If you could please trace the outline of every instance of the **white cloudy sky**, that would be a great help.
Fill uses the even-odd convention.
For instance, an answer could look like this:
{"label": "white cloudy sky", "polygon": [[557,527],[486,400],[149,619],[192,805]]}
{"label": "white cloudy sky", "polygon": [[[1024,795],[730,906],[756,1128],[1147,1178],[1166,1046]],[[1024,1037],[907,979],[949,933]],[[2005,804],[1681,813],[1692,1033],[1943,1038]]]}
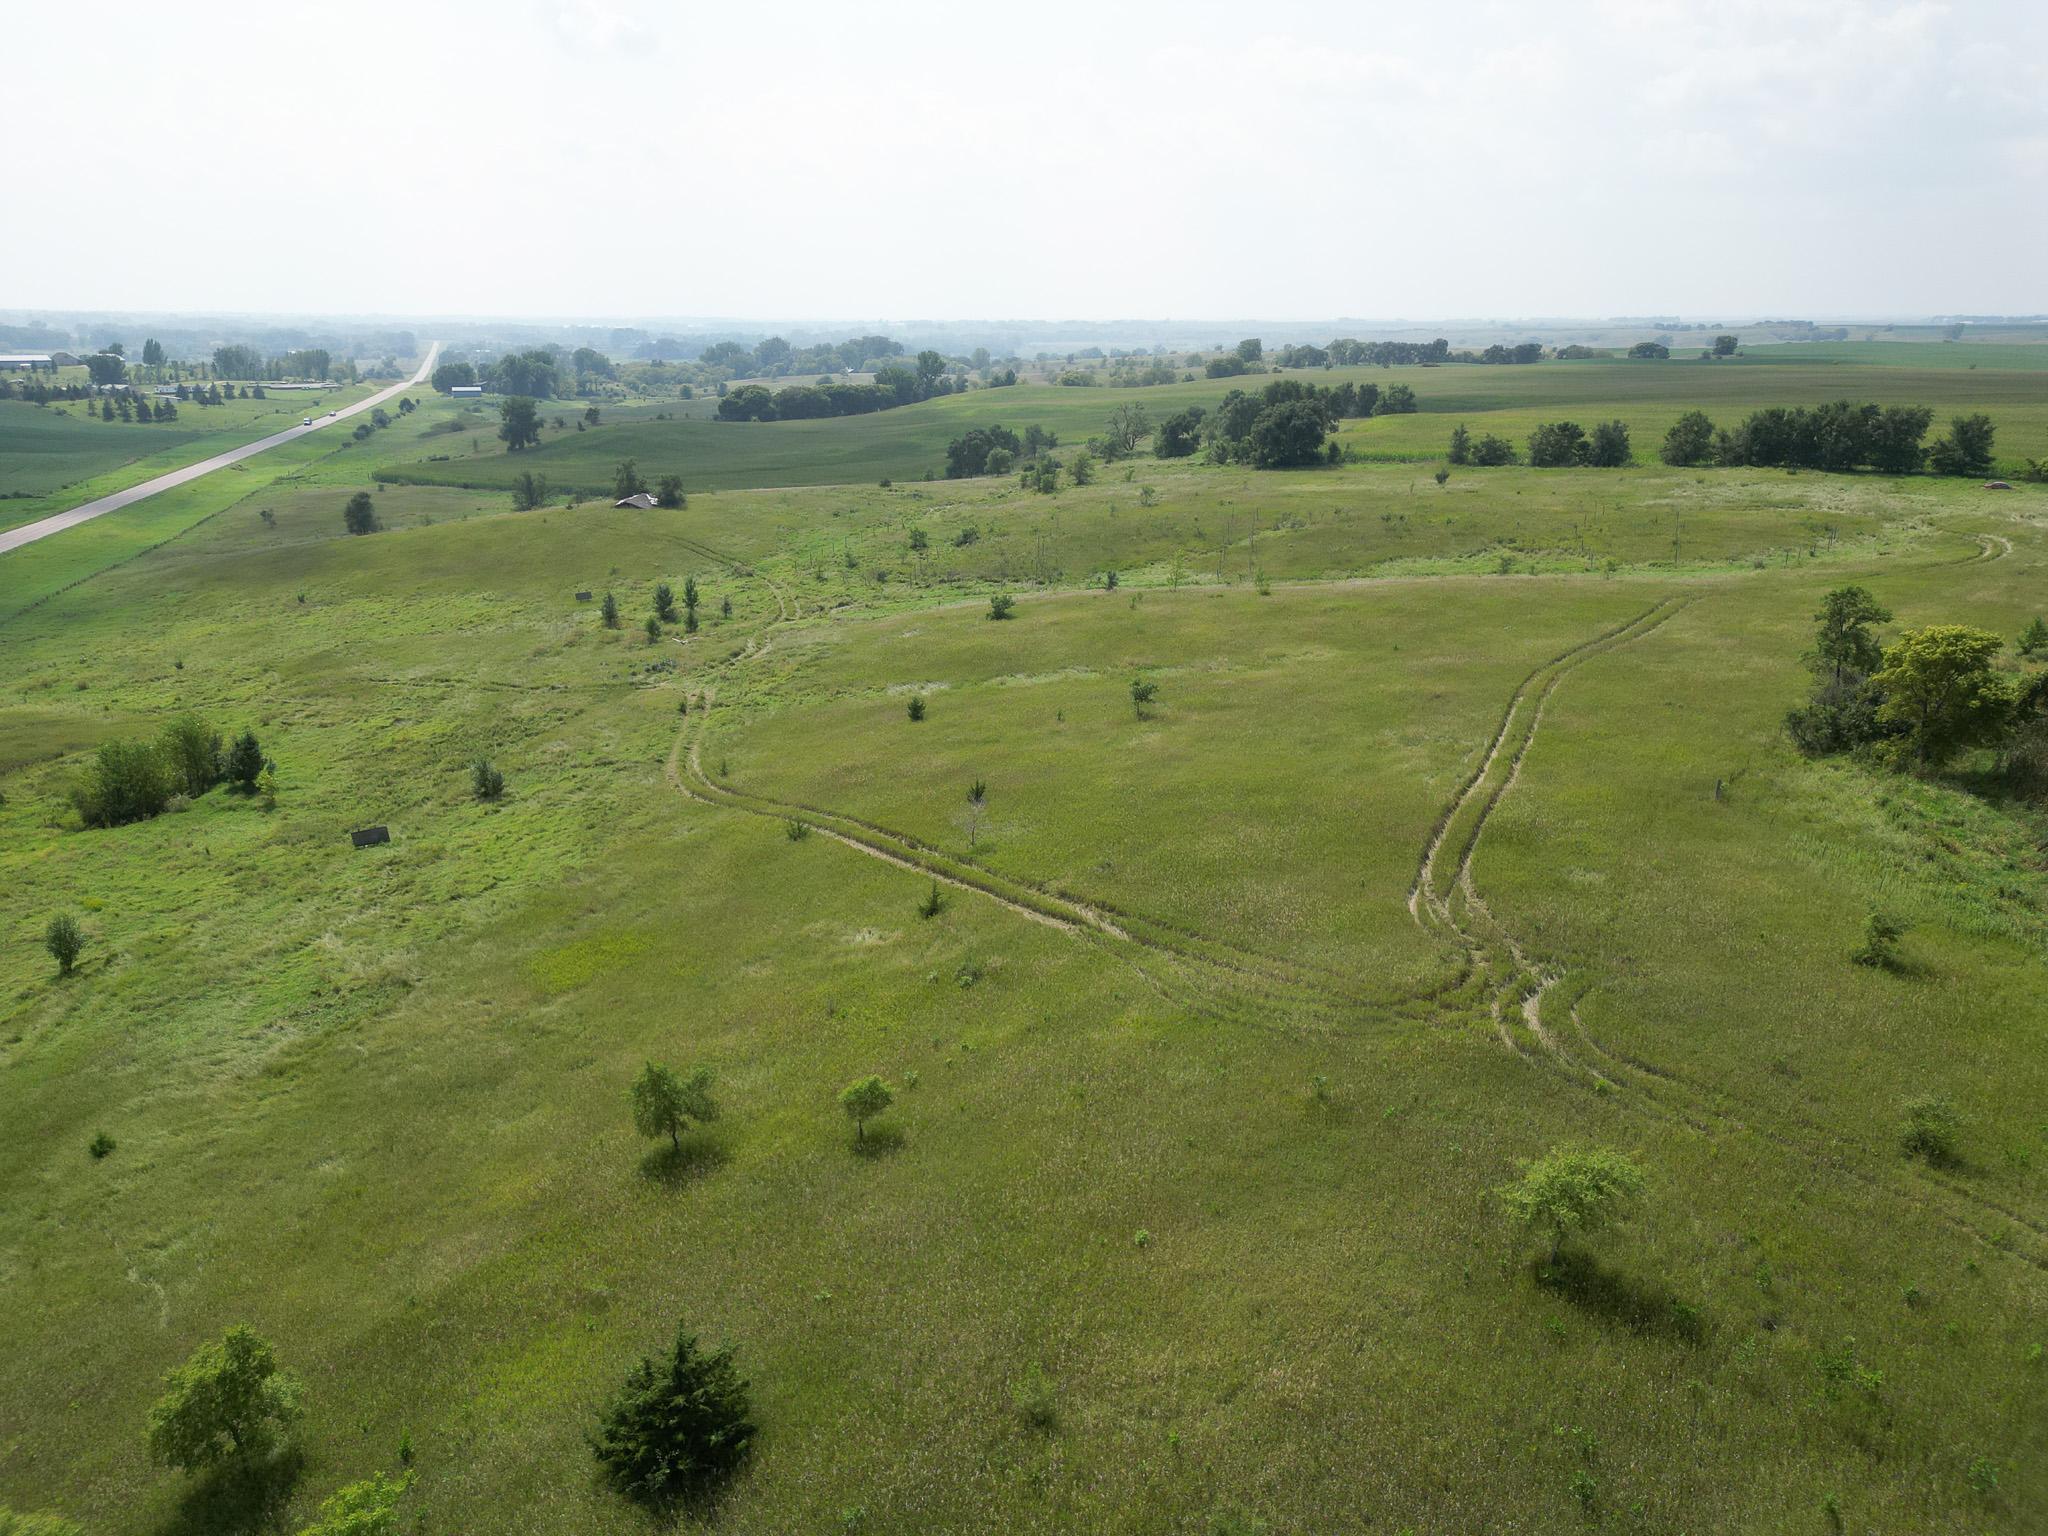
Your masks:
{"label": "white cloudy sky", "polygon": [[628,316],[1193,317],[1876,314],[2048,311],[2048,0],[1371,0],[993,5],[895,0],[429,0],[365,6],[278,0],[0,0],[8,168],[0,181],[0,306]]}

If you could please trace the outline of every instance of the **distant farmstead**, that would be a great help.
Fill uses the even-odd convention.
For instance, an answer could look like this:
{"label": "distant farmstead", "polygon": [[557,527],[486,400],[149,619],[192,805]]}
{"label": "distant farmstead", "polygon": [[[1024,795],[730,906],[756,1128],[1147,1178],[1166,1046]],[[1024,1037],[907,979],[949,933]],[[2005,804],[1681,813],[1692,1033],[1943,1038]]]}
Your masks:
{"label": "distant farmstead", "polygon": [[485,393],[481,385],[457,385],[451,387],[449,391],[450,395],[456,397],[479,398]]}
{"label": "distant farmstead", "polygon": [[51,354],[31,353],[0,354],[0,369],[19,371],[54,371],[57,365]]}

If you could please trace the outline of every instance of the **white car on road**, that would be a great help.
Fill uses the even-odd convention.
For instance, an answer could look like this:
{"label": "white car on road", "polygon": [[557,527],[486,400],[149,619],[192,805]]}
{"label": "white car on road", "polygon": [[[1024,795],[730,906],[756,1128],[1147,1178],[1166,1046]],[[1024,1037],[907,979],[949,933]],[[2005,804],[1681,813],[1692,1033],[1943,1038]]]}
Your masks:
{"label": "white car on road", "polygon": [[313,425],[311,416],[302,419],[302,426],[309,427]]}

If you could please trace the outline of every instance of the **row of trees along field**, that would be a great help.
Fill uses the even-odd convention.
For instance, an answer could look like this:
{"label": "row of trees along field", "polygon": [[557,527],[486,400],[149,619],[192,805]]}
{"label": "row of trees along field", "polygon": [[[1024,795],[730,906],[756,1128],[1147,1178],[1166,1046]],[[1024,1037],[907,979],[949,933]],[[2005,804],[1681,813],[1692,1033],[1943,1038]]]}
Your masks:
{"label": "row of trees along field", "polygon": [[335,380],[354,381],[358,375],[353,360],[336,361],[328,350],[323,348],[305,348],[267,357],[254,348],[239,343],[215,348],[212,361],[214,371],[220,378],[246,380]]}
{"label": "row of trees along field", "polygon": [[1327,389],[1295,379],[1275,379],[1256,394],[1233,389],[1211,410],[1194,405],[1155,423],[1142,405],[1126,401],[1111,412],[1103,432],[1090,438],[1081,452],[1064,466],[1047,455],[1059,442],[1056,434],[1034,423],[1021,435],[1000,425],[972,428],[947,444],[947,478],[1009,473],[1022,464],[1021,479],[1028,489],[1055,490],[1062,470],[1085,485],[1095,463],[1128,459],[1149,437],[1157,458],[1185,458],[1205,449],[1211,462],[1245,464],[1258,468],[1294,467],[1331,460],[1336,447],[1328,438],[1342,418],[1414,412],[1418,404],[1409,386],[1344,383]]}
{"label": "row of trees along field", "polygon": [[[1925,468],[1946,476],[1984,476],[1993,470],[1994,425],[1982,414],[1954,417],[1949,431],[1930,445],[1922,441],[1933,420],[1931,408],[1858,404],[1846,400],[1811,408],[1767,408],[1753,413],[1732,431],[1717,428],[1703,411],[1688,411],[1668,432],[1658,454],[1667,465],[1787,468],[1843,472],[1866,468],[1889,474],[1910,474]],[[1629,427],[1619,420],[1596,424],[1590,432],[1571,421],[1544,423],[1530,431],[1526,461],[1533,467],[1622,467],[1632,462]],[[1490,433],[1476,438],[1462,422],[1452,432],[1445,457],[1450,465],[1501,466],[1523,461],[1512,440]],[[2048,479],[2048,463],[2029,461],[2027,478]]]}

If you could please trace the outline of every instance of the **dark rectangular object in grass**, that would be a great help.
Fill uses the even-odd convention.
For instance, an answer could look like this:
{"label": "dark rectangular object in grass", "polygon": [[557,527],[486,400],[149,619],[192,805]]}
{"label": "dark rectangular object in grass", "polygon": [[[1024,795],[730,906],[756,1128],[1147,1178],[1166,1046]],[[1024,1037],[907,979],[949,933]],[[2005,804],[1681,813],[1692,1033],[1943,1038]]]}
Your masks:
{"label": "dark rectangular object in grass", "polygon": [[587,602],[592,600],[592,591],[577,591],[575,595],[576,600],[580,602]]}
{"label": "dark rectangular object in grass", "polygon": [[350,835],[354,847],[359,848],[387,844],[391,841],[388,827],[380,825],[353,830]]}

